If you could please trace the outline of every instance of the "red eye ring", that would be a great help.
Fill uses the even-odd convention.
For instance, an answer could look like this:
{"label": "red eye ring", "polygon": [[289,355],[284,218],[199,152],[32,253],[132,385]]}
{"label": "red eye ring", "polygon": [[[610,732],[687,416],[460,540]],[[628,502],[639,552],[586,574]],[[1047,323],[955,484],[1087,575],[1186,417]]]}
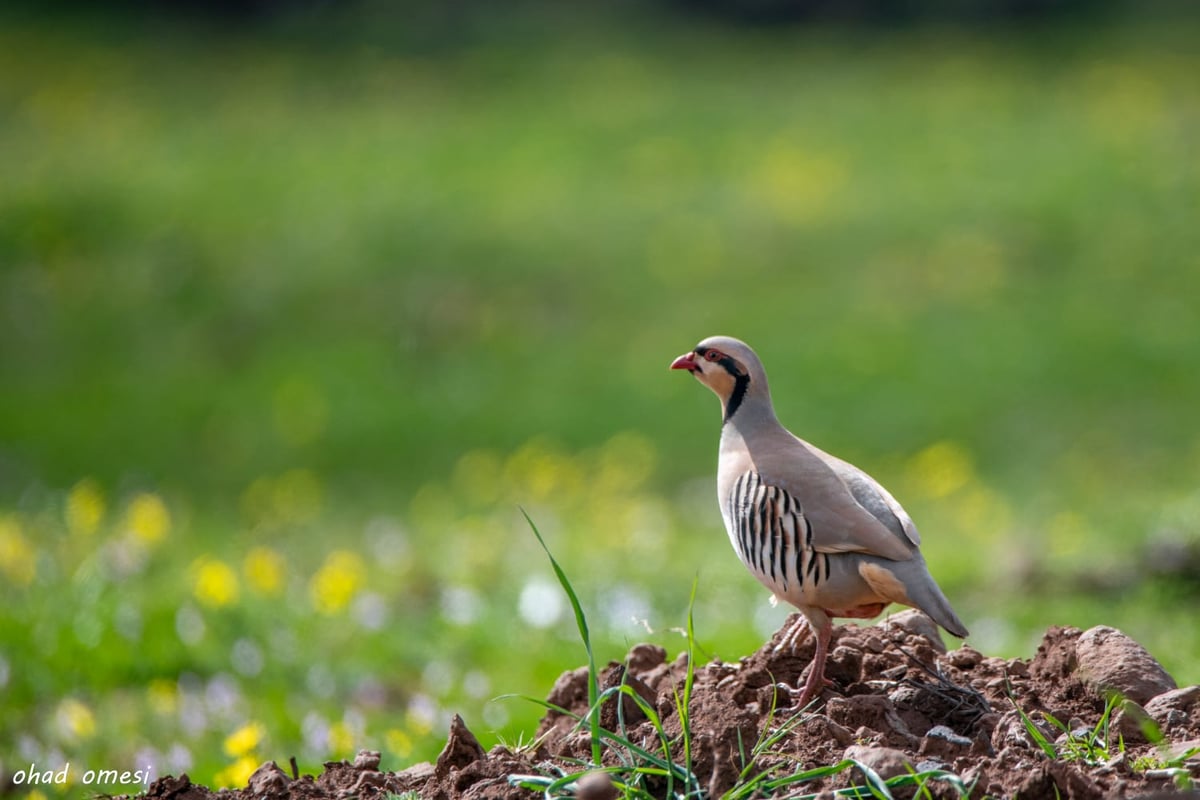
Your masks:
{"label": "red eye ring", "polygon": [[720,352],[714,349],[710,349],[705,352],[704,356],[707,361],[714,362],[718,361],[722,356]]}

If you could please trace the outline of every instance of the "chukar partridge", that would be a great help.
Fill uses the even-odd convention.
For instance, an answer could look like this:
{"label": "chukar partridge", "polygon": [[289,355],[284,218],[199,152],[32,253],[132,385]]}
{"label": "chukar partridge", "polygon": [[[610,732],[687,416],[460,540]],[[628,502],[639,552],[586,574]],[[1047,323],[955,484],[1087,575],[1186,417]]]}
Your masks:
{"label": "chukar partridge", "polygon": [[723,415],[717,485],[720,508],[731,544],[748,570],[777,597],[800,609],[799,625],[785,635],[783,643],[793,646],[806,633],[805,621],[816,634],[816,653],[799,699],[800,707],[807,705],[825,687],[824,669],[834,618],[872,618],[893,602],[918,608],[955,636],[966,637],[969,633],[930,574],[919,550],[920,538],[913,521],[891,494],[865,472],[793,435],[776,419],[763,366],[751,347],[734,338],[715,335],[673,361],[671,369],[686,369],[720,397]]}

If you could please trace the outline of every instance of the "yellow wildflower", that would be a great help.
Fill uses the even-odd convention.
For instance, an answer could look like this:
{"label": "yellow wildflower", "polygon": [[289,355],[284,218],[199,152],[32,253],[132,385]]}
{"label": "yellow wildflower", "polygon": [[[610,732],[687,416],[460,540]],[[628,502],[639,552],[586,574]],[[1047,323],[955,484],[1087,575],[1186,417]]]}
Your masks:
{"label": "yellow wildflower", "polygon": [[170,514],[164,502],[158,495],[151,493],[140,493],[132,499],[126,511],[126,528],[142,543],[150,545],[158,543],[169,533],[171,525]]}
{"label": "yellow wildflower", "polygon": [[258,546],[251,549],[247,554],[243,562],[243,572],[250,586],[262,594],[273,595],[278,593],[282,589],[286,565],[283,555],[272,549],[264,546]]}
{"label": "yellow wildflower", "polygon": [[96,482],[90,479],[84,479],[75,485],[69,492],[66,503],[66,522],[71,533],[75,534],[90,535],[95,532],[105,513],[106,505],[104,495]]}
{"label": "yellow wildflower", "polygon": [[949,441],[941,441],[931,445],[914,456],[910,462],[910,467],[920,488],[931,498],[941,498],[953,493],[971,481],[973,477],[973,466],[970,454],[962,445]]}
{"label": "yellow wildflower", "polygon": [[193,586],[193,593],[201,604],[214,608],[224,607],[237,601],[239,594],[239,585],[237,576],[233,569],[220,560],[202,556],[192,564]]}
{"label": "yellow wildflower", "polygon": [[350,551],[338,550],[329,554],[322,566],[312,578],[309,587],[312,603],[319,612],[330,615],[338,613],[347,607],[364,583],[366,572],[365,564],[359,555]]}
{"label": "yellow wildflower", "polygon": [[86,704],[74,698],[67,698],[60,703],[58,707],[56,717],[60,730],[66,739],[75,741],[89,738],[95,734],[96,726],[94,714]]}
{"label": "yellow wildflower", "polygon": [[259,758],[251,753],[240,757],[232,764],[214,775],[214,785],[219,788],[229,788],[246,786],[249,780],[260,764]]}
{"label": "yellow wildflower", "polygon": [[28,586],[33,580],[36,574],[36,555],[35,550],[23,534],[19,523],[15,518],[3,517],[0,521],[0,571],[10,583],[20,586]]}
{"label": "yellow wildflower", "polygon": [[388,751],[402,759],[407,759],[412,752],[413,744],[411,737],[403,730],[396,728],[389,728],[385,734],[385,741]]}
{"label": "yellow wildflower", "polygon": [[177,683],[165,679],[159,678],[151,681],[147,689],[147,696],[149,704],[154,711],[161,715],[173,714],[177,710],[178,700]]}
{"label": "yellow wildflower", "polygon": [[355,739],[353,730],[343,721],[337,721],[330,727],[329,736],[329,745],[332,752],[336,755],[343,755],[348,754],[353,751],[355,744]]}
{"label": "yellow wildflower", "polygon": [[231,757],[242,757],[253,753],[257,748],[266,734],[264,726],[260,722],[253,721],[247,723],[226,737],[223,744],[224,751]]}
{"label": "yellow wildflower", "polygon": [[849,180],[849,166],[845,159],[832,152],[823,152],[797,147],[791,137],[781,137],[763,148],[757,169],[749,171],[748,191],[778,219],[792,223],[806,224],[822,219],[830,213],[839,193]]}

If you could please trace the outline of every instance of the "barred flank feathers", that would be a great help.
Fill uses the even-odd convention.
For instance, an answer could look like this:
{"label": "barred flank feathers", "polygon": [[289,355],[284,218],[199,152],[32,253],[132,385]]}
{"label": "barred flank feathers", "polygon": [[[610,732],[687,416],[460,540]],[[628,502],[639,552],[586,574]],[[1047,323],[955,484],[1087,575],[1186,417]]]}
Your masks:
{"label": "barred flank feathers", "polygon": [[829,578],[829,558],[812,549],[812,529],[797,499],[780,487],[764,485],[758,472],[748,471],[738,478],[729,497],[729,516],[736,528],[735,540],[740,558],[753,573],[780,594],[787,593],[792,583],[816,585]]}

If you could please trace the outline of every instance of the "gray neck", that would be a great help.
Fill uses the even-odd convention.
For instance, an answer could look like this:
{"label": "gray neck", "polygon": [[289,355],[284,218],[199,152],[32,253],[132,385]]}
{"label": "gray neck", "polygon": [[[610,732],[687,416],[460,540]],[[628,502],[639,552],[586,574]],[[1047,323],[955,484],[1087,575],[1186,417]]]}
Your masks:
{"label": "gray neck", "polygon": [[762,387],[751,387],[730,414],[727,405],[724,425],[725,429],[734,431],[743,438],[749,438],[760,433],[777,430],[782,428],[775,414],[769,393]]}

